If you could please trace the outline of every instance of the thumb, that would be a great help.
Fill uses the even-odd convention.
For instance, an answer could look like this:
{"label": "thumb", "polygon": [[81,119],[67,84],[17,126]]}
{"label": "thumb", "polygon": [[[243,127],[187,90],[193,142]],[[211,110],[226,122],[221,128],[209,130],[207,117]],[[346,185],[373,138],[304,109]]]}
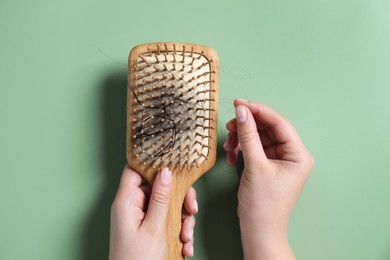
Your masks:
{"label": "thumb", "polygon": [[165,168],[160,172],[158,173],[154,181],[150,198],[148,207],[145,218],[145,222],[150,223],[150,225],[154,225],[156,229],[165,228],[167,215],[168,213],[171,195],[172,187],[172,172],[169,168]]}
{"label": "thumb", "polygon": [[250,111],[246,106],[242,105],[238,105],[236,108],[236,114],[237,130],[238,140],[241,146],[245,164],[245,166],[250,167],[255,164],[256,166],[260,160],[260,162],[264,162],[267,158],[264,152],[255,121],[254,117]]}

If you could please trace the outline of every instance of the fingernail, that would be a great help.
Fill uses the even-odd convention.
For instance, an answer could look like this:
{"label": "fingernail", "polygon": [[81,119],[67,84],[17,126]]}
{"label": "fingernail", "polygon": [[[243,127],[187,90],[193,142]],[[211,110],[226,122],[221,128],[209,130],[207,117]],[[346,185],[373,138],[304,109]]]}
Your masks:
{"label": "fingernail", "polygon": [[171,183],[172,179],[172,171],[170,169],[166,168],[165,168],[161,171],[160,178],[161,182],[165,185],[167,185]]}
{"label": "fingernail", "polygon": [[191,228],[188,232],[187,237],[188,235],[188,240],[191,240],[193,236],[194,232],[193,228],[192,230]]}
{"label": "fingernail", "polygon": [[194,249],[192,245],[191,245],[189,249],[189,254],[190,252],[191,258],[194,254]]}
{"label": "fingernail", "polygon": [[238,122],[242,123],[246,121],[247,119],[247,114],[246,110],[244,106],[237,106],[236,109],[236,117]]}
{"label": "fingernail", "polygon": [[196,211],[197,213],[198,211],[198,204],[196,200],[195,200],[193,204],[193,206]]}
{"label": "fingernail", "polygon": [[247,102],[247,100],[239,98],[235,99],[238,101]]}

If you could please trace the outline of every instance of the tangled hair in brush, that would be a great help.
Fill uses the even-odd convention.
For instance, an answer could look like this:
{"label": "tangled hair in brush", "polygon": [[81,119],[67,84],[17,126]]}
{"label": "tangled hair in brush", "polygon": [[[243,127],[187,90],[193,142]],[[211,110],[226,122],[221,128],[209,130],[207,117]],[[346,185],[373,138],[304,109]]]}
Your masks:
{"label": "tangled hair in brush", "polygon": [[211,106],[213,102],[217,102],[215,95],[216,90],[210,86],[215,82],[214,76],[215,72],[212,68],[212,59],[206,57],[203,51],[197,52],[192,45],[187,51],[184,44],[179,51],[174,43],[170,46],[163,44],[156,44],[155,48],[148,47],[146,51],[140,54],[133,60],[129,82],[131,110],[130,127],[131,135],[131,147],[132,151],[144,165],[149,165],[155,168],[159,167],[184,168],[198,167],[207,157],[212,147],[210,145],[211,131],[215,131],[216,110]]}

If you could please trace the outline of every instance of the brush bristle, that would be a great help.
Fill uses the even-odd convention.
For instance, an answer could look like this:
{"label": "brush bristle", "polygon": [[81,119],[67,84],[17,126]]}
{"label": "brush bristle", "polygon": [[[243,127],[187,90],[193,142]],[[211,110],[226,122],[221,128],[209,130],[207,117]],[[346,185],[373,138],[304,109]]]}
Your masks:
{"label": "brush bristle", "polygon": [[215,83],[214,74],[211,64],[214,60],[205,56],[203,51],[198,51],[192,46],[169,44],[159,44],[147,48],[145,52],[138,55],[132,65],[130,79],[130,87],[132,95],[131,105],[132,103],[130,124],[132,152],[142,164],[156,168],[169,167],[178,169],[197,167],[206,160],[212,148],[210,131],[215,129],[215,110],[211,104],[216,101],[216,91],[212,84]]}

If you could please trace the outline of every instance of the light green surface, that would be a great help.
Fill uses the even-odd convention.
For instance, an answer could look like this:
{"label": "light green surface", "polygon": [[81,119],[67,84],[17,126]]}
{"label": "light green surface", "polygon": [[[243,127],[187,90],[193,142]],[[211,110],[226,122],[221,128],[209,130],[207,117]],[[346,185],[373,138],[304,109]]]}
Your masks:
{"label": "light green surface", "polygon": [[[290,241],[299,260],[390,260],[390,130],[390,2],[386,0],[345,0],[173,1],[22,1],[0,0],[0,260],[33,260],[106,259],[108,250],[109,210],[125,160],[125,131],[127,54],[135,44],[158,41],[179,41],[199,43],[215,48],[219,52],[221,65],[220,92],[220,139],[225,137],[224,123],[233,116],[232,100],[237,97],[260,101],[271,106],[291,119],[316,160],[316,167],[292,216],[290,228]],[[238,228],[235,214],[238,179],[235,168],[227,167],[221,152],[216,167],[196,184],[199,196],[200,213],[197,218],[195,259],[241,259]]]}

